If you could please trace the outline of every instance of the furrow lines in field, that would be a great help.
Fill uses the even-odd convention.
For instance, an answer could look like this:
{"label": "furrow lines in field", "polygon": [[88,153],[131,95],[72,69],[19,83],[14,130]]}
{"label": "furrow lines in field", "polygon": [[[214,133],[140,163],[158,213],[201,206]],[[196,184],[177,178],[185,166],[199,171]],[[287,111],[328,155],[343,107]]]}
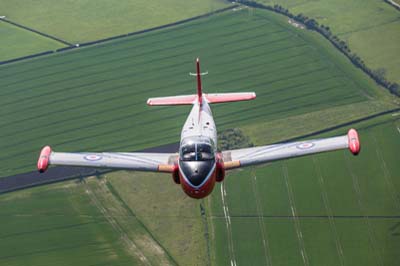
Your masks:
{"label": "furrow lines in field", "polygon": [[[30,107],[28,106],[14,112],[7,112],[3,115],[12,114],[13,115],[26,112],[26,109],[33,110],[38,109],[42,111],[41,113],[35,112],[36,116],[43,119],[48,120],[50,115],[71,111],[75,111],[79,108],[86,108],[89,106],[94,106],[101,104],[111,103],[117,100],[121,105],[121,100],[125,100],[132,105],[144,104],[147,99],[147,96],[142,96],[142,100],[140,95],[144,94],[149,95],[148,93],[156,92],[168,87],[169,86],[174,87],[176,86],[183,87],[183,85],[188,83],[188,81],[179,81],[165,82],[163,86],[159,86],[151,88],[146,88],[139,90],[132,89],[131,91],[127,92],[116,93],[115,90],[118,89],[123,90],[138,84],[132,83],[124,85],[112,86],[112,84],[101,89],[97,89],[96,86],[91,87],[96,91],[86,90],[81,89],[87,85],[91,86],[92,84],[87,84],[78,87],[80,90],[79,94],[70,92],[69,95],[64,98],[60,96],[51,101],[51,97],[48,103],[44,102],[40,105],[34,105]],[[33,116],[26,117],[25,116],[22,118],[13,122],[25,122],[35,117]],[[83,104],[78,100],[82,100],[86,104]],[[71,102],[69,106],[65,107],[67,103]],[[43,109],[44,104],[48,108]],[[130,98],[136,101],[129,101]],[[92,97],[95,93],[97,97]],[[47,110],[51,108],[51,113]],[[108,93],[110,96],[106,97]],[[87,109],[91,110],[93,109],[89,108]],[[3,124],[4,126],[8,124]]]}
{"label": "furrow lines in field", "polygon": [[257,212],[258,217],[259,215],[259,224],[263,243],[265,259],[266,261],[266,265],[271,266],[272,266],[271,255],[271,253],[269,247],[268,238],[265,227],[266,223],[265,223],[263,215],[262,206],[258,193],[257,187],[257,183],[256,176],[254,168],[251,173],[251,174],[253,178],[251,178],[252,186],[256,204]]}
{"label": "furrow lines in field", "polygon": [[[105,82],[117,81],[125,78],[140,77],[148,72],[148,70],[144,70],[140,71],[136,71],[131,73],[126,73],[122,72],[123,75],[119,74],[119,72],[111,78],[99,80],[99,81],[81,84],[77,84],[77,86],[71,86],[69,82],[67,87],[61,87],[58,85],[56,89],[52,88],[52,90],[44,93],[36,93],[35,95],[28,97],[24,97],[23,100],[33,100],[36,98],[40,98],[40,106],[50,104],[54,104],[54,95],[60,93],[64,94],[66,90],[70,91],[71,93],[74,91],[82,92],[81,88],[84,86],[99,84],[103,84]],[[147,80],[147,82],[156,79],[165,79],[169,77],[173,73],[165,75],[166,66],[158,67],[159,64],[155,64],[156,67],[151,68],[151,72],[158,73],[162,73],[164,74],[155,77],[152,74],[152,78]],[[79,77],[89,78],[92,75],[101,75],[105,73],[101,71],[90,74],[85,74]],[[181,65],[183,63],[181,62],[168,66],[167,70],[170,71],[175,68]],[[135,85],[146,84],[146,80],[140,80],[139,84],[137,81],[129,84],[132,88]],[[114,72],[119,69],[126,69],[127,66],[124,65],[112,68],[111,68]],[[13,104],[18,102],[22,99],[17,99],[16,101],[7,103],[3,103],[3,105],[8,104]],[[28,103],[34,103],[33,107],[34,106],[39,106],[38,101],[31,101]],[[56,80],[57,83],[65,81],[69,81],[70,78],[62,80]],[[97,85],[95,90],[101,92],[105,89],[99,90]],[[74,93],[74,97],[79,97],[80,94]],[[274,61],[269,62],[268,66],[271,66]],[[47,97],[51,101],[43,101]],[[21,111],[21,109],[17,109],[16,112]],[[24,88],[25,93],[27,88]],[[110,89],[104,88],[108,90]]]}
{"label": "furrow lines in field", "polygon": [[365,206],[359,183],[359,179],[357,175],[354,173],[353,169],[350,164],[348,152],[346,151],[345,155],[346,167],[346,168],[348,172],[352,178],[354,191],[355,191],[357,198],[358,205],[360,209],[363,216],[363,220],[365,224],[367,227],[369,240],[373,250],[376,263],[376,264],[381,266],[383,265],[382,258],[381,253],[382,255],[382,251],[378,243],[377,242],[369,217],[367,214],[368,208]]}
{"label": "furrow lines in field", "polygon": [[[96,64],[91,63],[87,64],[74,65],[73,67],[66,69],[64,64],[62,64],[63,68],[55,72],[53,71],[44,75],[39,76],[35,75],[29,79],[18,79],[18,80],[8,84],[5,84],[4,87],[17,84],[23,82],[31,81],[42,78],[48,76],[52,76],[56,74],[61,74],[64,76],[69,72],[73,73],[78,71],[82,69],[89,69],[92,67],[96,67],[106,65],[115,62],[119,62],[119,68],[122,68],[121,61],[130,61],[133,55],[136,59],[139,57],[145,57],[145,61],[140,63],[141,68],[145,65],[149,64],[153,61],[147,59],[149,58],[145,56],[156,54],[155,53],[165,52],[168,55],[166,59],[184,55],[183,51],[179,48],[192,47],[198,45],[199,40],[192,40],[192,38],[187,38],[186,41],[176,43],[176,37],[174,40],[173,46],[167,46],[164,42],[162,48],[154,48],[152,45],[150,51],[141,51],[141,53],[132,55],[128,57],[125,53],[128,52],[125,47],[123,50],[124,53],[120,56],[115,56],[111,59],[101,60],[101,57],[96,57]],[[249,40],[249,38],[243,38],[246,36],[240,36],[238,41],[233,41],[234,36],[231,36],[230,40],[226,42],[225,38],[221,38],[220,33],[218,33],[214,36],[217,40],[212,43],[213,47],[224,46],[226,51],[228,47],[234,45],[238,45],[239,39],[243,41]],[[265,32],[261,34],[254,35],[255,31],[251,30],[253,31],[248,31],[252,34],[252,38],[260,38],[268,35],[269,37],[270,32]],[[177,54],[171,54],[170,50],[175,51],[179,49],[181,51]],[[114,53],[118,52],[118,48],[111,51]],[[102,71],[106,73],[111,70],[105,69],[107,70]],[[264,41],[265,45],[267,45],[270,43]],[[79,78],[77,77],[70,77],[70,79]],[[134,46],[135,52],[138,47]],[[35,73],[38,69],[34,69]],[[134,64],[139,66],[139,63]],[[193,32],[189,34],[194,35]],[[155,59],[159,61],[159,58]],[[272,32],[275,33],[280,33],[278,32]],[[15,93],[16,91],[12,91]]]}
{"label": "furrow lines in field", "polygon": [[[270,83],[275,82],[279,80],[302,76],[307,74],[311,72],[319,71],[327,69],[315,64],[319,61],[314,59],[310,60],[306,60],[305,62],[298,63],[298,65],[292,63],[289,68],[286,64],[279,67],[275,65],[272,70],[268,70],[268,68],[260,68],[260,66],[265,66],[267,63],[268,65],[272,62],[261,62],[257,64],[252,64],[250,68],[243,69],[243,66],[238,66],[240,67],[229,71],[234,74],[236,70],[239,74],[235,75],[235,78],[220,82],[212,85],[216,86],[223,85],[227,83],[231,83],[238,82],[245,79],[251,80],[258,77],[263,74],[267,74],[274,78],[270,81],[266,80],[265,83]],[[298,70],[300,66],[304,68],[308,66],[316,65],[316,69],[306,69],[308,70],[298,74],[298,71],[296,71],[296,75],[291,75],[290,70]],[[278,80],[276,78],[276,74],[281,74]],[[289,62],[293,57],[287,58]],[[258,71],[251,70],[253,69],[258,70]],[[289,75],[282,75],[283,73]],[[280,60],[281,62],[285,60]]]}
{"label": "furrow lines in field", "polygon": [[[66,140],[57,143],[58,148],[68,144],[76,146],[78,150],[82,149],[79,146],[80,142],[85,142],[85,149],[96,150],[99,148],[103,150],[111,148],[106,145],[108,144],[112,146],[112,152],[119,148],[111,145],[117,143],[123,144],[119,147],[121,148],[126,151],[126,150],[131,148],[136,149],[139,147],[143,147],[143,145],[153,145],[155,140],[147,140],[139,142],[132,143],[132,136],[128,136],[124,139],[120,138],[115,142],[111,137],[109,142],[102,141],[100,146],[97,143],[96,138],[102,136],[112,133],[116,133],[114,129],[113,129],[93,135],[71,139]],[[13,161],[17,156],[23,156],[29,153],[36,154],[39,150],[36,148],[31,148],[27,149],[23,149],[15,153],[11,153],[0,157],[5,162],[9,161]],[[163,131],[164,133],[163,137],[159,137],[156,141],[164,141],[168,140],[170,141],[176,139],[176,134],[171,133],[170,135],[166,135],[169,129],[165,128]],[[84,141],[94,141],[95,146],[90,146],[89,143]],[[121,129],[125,130],[134,127],[131,125]],[[140,140],[142,136],[145,139],[146,134],[145,132],[141,136],[137,136]],[[174,130],[175,126],[170,129]],[[33,164],[32,158],[30,160]],[[163,143],[168,143],[167,141]]]}
{"label": "furrow lines in field", "polygon": [[[29,138],[27,138],[23,141],[19,140],[15,142],[9,142],[5,145],[0,146],[2,148],[13,147],[17,145],[23,145],[31,142],[32,141],[37,141],[38,138],[45,138],[51,136],[51,137],[60,136],[66,134],[70,136],[70,134],[75,132],[78,133],[84,129],[89,129],[93,127],[102,126],[116,123],[115,126],[111,130],[105,131],[101,131],[101,134],[112,133],[117,132],[121,132],[122,130],[131,128],[135,124],[131,123],[122,123],[122,121],[126,120],[131,120],[136,116],[132,114],[128,114],[123,116],[118,117],[112,117],[109,119],[104,119],[99,122],[96,121],[90,122],[89,121],[82,126],[76,126],[70,129],[64,128],[58,130],[54,130],[50,133],[46,131],[42,134]],[[146,120],[141,123],[141,127],[142,126],[153,124],[159,121],[176,118],[176,114],[171,114],[167,116],[164,115],[155,119]],[[89,138],[96,137],[93,135],[89,136]],[[144,110],[143,113],[147,113]],[[116,122],[121,122],[117,124]]]}
{"label": "furrow lines in field", "polygon": [[[50,85],[55,82],[57,83],[71,80],[69,79],[87,78],[93,75],[98,76],[96,75],[101,75],[110,71],[114,71],[114,72],[118,69],[125,69],[127,65],[119,65],[118,67],[101,71],[99,71],[89,74],[86,73],[79,76],[64,78],[64,80],[60,80],[54,81],[51,82],[46,84],[36,85],[32,88],[40,86]],[[61,92],[65,93],[65,88],[60,88],[56,89],[52,89],[51,92],[44,93],[40,94],[37,94],[28,98],[24,98],[24,100],[28,100],[28,99],[32,100],[36,98],[48,97],[49,95]],[[134,72],[132,73],[126,74],[121,77],[132,77],[132,75],[135,75],[140,76],[140,73]],[[104,81],[117,80],[119,80],[118,79],[114,77],[111,79],[104,80]],[[160,68],[155,67],[157,68],[152,69],[156,74],[157,72]],[[178,64],[173,65],[170,67],[175,67],[180,65],[180,63]],[[29,88],[23,88],[24,92]],[[15,103],[15,101],[14,102],[10,102],[7,104],[11,104]],[[41,104],[46,104],[44,103],[42,98]],[[141,71],[145,74],[147,70],[143,71],[145,72]],[[165,69],[164,65],[161,69]],[[163,58],[159,59],[161,58],[157,59],[157,60],[161,60]],[[71,87],[70,90],[75,88]],[[160,72],[164,74],[164,71]],[[20,102],[20,99],[16,100]],[[228,50],[229,54],[231,51]],[[180,55],[182,56],[182,52]],[[175,59],[175,56],[171,56],[174,57]],[[168,70],[170,71],[169,67]],[[168,77],[169,75],[165,76]],[[142,83],[144,82],[143,80]]]}
{"label": "furrow lines in field", "polygon": [[[50,114],[43,113],[41,118],[35,121],[36,126],[32,126],[32,130],[39,129],[42,131],[47,127],[52,127],[61,121],[60,119],[60,114],[69,111],[78,114],[74,115],[70,115],[66,118],[62,120],[64,123],[68,121],[74,122],[78,120],[82,122],[86,121],[90,123],[92,118],[97,118],[95,119],[104,121],[104,117],[115,117],[115,119],[121,119],[121,115],[125,117],[128,113],[131,120],[137,117],[152,111],[147,111],[143,108],[134,108],[135,105],[140,104],[142,101],[123,104],[120,102],[124,99],[123,95],[118,95],[114,97],[96,99],[95,103],[85,104],[80,103],[76,106],[72,106],[59,110],[54,110],[50,112]],[[26,127],[30,123],[30,117],[26,117],[21,121],[12,121],[2,126],[13,126],[9,128],[11,129],[15,128],[18,123]],[[111,105],[111,107],[105,108],[98,110],[95,108],[90,108],[90,106],[96,107],[96,105],[102,104],[103,106],[109,105],[109,101],[117,103],[118,102],[121,104],[117,105]],[[14,136],[14,134],[23,133],[17,128],[11,132],[6,129],[2,135],[3,137],[9,135]],[[151,112],[158,113],[161,109],[157,108]],[[73,128],[69,128],[65,125],[64,130],[75,129]],[[39,123],[41,119],[46,123]],[[77,113],[77,110],[82,110],[82,112]],[[51,118],[53,114],[54,119]]]}
{"label": "furrow lines in field", "polygon": [[[288,112],[294,112],[294,109],[300,109],[309,107],[312,110],[319,110],[322,108],[317,108],[318,106],[315,102],[311,101],[301,104],[296,103],[295,105],[284,104],[282,103],[287,103],[293,100],[302,98],[306,98],[309,96],[315,96],[315,94],[321,94],[329,90],[331,91],[335,88],[324,88],[320,89],[318,93],[312,92],[305,95],[299,96],[295,96],[281,100],[270,103],[265,103],[262,105],[256,106],[252,106],[252,108],[246,108],[239,111],[232,111],[228,114],[224,114],[224,117],[218,117],[218,125],[224,125],[233,123],[234,121],[238,122],[255,120],[261,117],[268,118],[272,119],[270,116],[278,114],[282,114]],[[279,108],[274,108],[274,111],[257,115],[257,110],[268,108],[269,109],[278,104],[280,104]],[[320,104],[328,103],[332,102],[336,98],[343,100],[343,96],[331,97],[333,98],[328,97],[325,99],[318,102]],[[357,95],[352,96],[352,98],[350,94],[347,99],[353,99],[357,98]],[[241,113],[240,120],[234,116]],[[300,114],[302,113],[297,112],[296,115]],[[224,120],[225,117],[229,120]]]}
{"label": "furrow lines in field", "polygon": [[300,222],[297,218],[295,218],[297,215],[294,196],[292,188],[290,183],[287,166],[285,162],[282,163],[282,168],[285,181],[286,187],[288,193],[288,197],[291,209],[291,212],[293,217],[294,225],[296,232],[298,240],[299,247],[299,251],[303,260],[303,262],[305,266],[309,266],[309,260],[306,251],[303,236],[301,229]]}
{"label": "furrow lines in field", "polygon": [[373,132],[371,132],[372,138],[374,142],[376,148],[375,149],[377,156],[380,162],[380,165],[382,170],[385,183],[391,197],[398,211],[400,211],[400,201],[396,191],[395,192],[395,187],[392,180],[391,174],[387,166],[386,162],[384,158],[377,140]]}
{"label": "furrow lines in field", "polygon": [[345,260],[343,252],[343,250],[337,230],[333,217],[333,212],[329,202],[329,198],[325,188],[325,184],[322,172],[318,163],[316,156],[313,156],[313,159],[314,167],[318,176],[318,179],[324,204],[325,210],[328,216],[328,220],[330,225],[331,231],[333,234],[335,241],[338,257],[339,257],[340,265],[344,266],[345,264]]}

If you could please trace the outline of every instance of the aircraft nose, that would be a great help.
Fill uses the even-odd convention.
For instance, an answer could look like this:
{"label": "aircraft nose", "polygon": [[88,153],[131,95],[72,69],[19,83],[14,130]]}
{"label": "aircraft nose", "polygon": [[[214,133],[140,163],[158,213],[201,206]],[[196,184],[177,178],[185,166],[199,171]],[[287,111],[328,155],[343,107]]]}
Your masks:
{"label": "aircraft nose", "polygon": [[180,169],[182,173],[189,183],[193,185],[194,186],[198,186],[202,184],[209,175],[215,163],[213,160],[209,160],[205,161],[180,161],[179,166],[180,164]]}

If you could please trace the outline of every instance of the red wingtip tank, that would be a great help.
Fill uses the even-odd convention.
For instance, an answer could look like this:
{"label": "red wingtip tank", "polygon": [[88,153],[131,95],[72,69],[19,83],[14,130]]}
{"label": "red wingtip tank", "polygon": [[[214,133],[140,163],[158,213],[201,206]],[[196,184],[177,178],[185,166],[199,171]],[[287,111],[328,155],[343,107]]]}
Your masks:
{"label": "red wingtip tank", "polygon": [[354,129],[350,129],[348,132],[347,137],[348,135],[348,143],[349,149],[353,155],[358,155],[360,151],[360,143],[358,134],[356,130]]}
{"label": "red wingtip tank", "polygon": [[51,146],[46,146],[44,147],[43,147],[40,153],[39,158],[37,164],[37,168],[40,173],[42,173],[46,171],[47,169],[48,168],[50,155],[52,151],[50,147]]}

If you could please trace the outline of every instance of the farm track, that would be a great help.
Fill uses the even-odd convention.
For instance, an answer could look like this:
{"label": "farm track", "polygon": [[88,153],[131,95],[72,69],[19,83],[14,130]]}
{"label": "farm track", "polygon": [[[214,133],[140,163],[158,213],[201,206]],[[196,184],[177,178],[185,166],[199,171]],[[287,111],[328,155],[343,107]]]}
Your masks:
{"label": "farm track", "polygon": [[271,253],[269,248],[269,244],[268,237],[265,227],[266,223],[265,223],[263,215],[262,204],[260,200],[257,188],[257,179],[254,168],[252,171],[252,176],[251,180],[255,201],[256,203],[257,213],[259,216],[259,224],[262,237],[263,245],[264,249],[265,261],[267,266],[272,266]]}
{"label": "farm track", "polygon": [[119,223],[115,217],[111,214],[109,209],[102,203],[97,194],[84,180],[83,183],[85,185],[86,191],[92,203],[100,212],[107,221],[108,222],[124,244],[127,250],[134,256],[139,258],[141,262],[147,265],[151,265],[148,259],[129,236],[124,229]]}
{"label": "farm track", "polygon": [[291,211],[293,219],[294,226],[296,233],[298,241],[299,249],[299,251],[303,260],[304,265],[306,266],[310,265],[309,260],[308,254],[306,252],[305,244],[302,231],[301,232],[301,227],[299,219],[298,219],[294,195],[291,183],[290,182],[287,165],[283,163],[282,169],[286,186],[288,198],[289,200]]}
{"label": "farm track", "polygon": [[222,204],[224,215],[224,219],[225,219],[228,242],[229,257],[230,257],[231,266],[235,266],[237,265],[235,256],[234,243],[232,235],[232,231],[231,220],[229,212],[229,208],[227,204],[226,197],[226,191],[224,183],[222,183],[221,186],[221,194]]}
{"label": "farm track", "polygon": [[313,157],[313,161],[316,172],[318,176],[318,179],[322,196],[324,207],[327,214],[330,227],[335,240],[335,243],[340,263],[340,265],[344,266],[346,264],[343,252],[343,250],[338,233],[337,228],[337,227],[333,218],[333,211],[329,202],[329,198],[327,192],[325,188],[325,183],[323,175],[319,164],[317,159],[314,155]]}

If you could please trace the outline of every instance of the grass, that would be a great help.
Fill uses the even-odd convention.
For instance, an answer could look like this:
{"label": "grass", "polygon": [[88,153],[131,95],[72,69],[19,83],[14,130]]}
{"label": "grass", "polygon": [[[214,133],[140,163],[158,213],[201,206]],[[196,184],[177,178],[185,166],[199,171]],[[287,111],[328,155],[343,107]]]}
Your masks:
{"label": "grass", "polygon": [[[199,202],[193,201],[181,194],[180,186],[171,186],[169,178],[153,174],[143,174],[118,172],[102,178],[88,178],[84,182],[72,181],[1,195],[0,200],[3,233],[0,235],[2,252],[0,256],[0,265],[20,265],[27,261],[32,265],[95,265],[99,264],[118,265],[174,265],[179,264],[202,265],[206,256],[206,239],[203,232],[205,223],[200,216]],[[155,198],[152,189],[161,185],[166,188]]]}
{"label": "grass", "polygon": [[297,14],[302,13],[308,16],[316,19],[320,23],[329,26],[334,34],[347,41],[352,51],[356,52],[365,61],[367,65],[373,69],[384,69],[389,80],[399,83],[400,63],[400,59],[398,55],[400,51],[399,45],[400,37],[398,33],[400,29],[400,21],[398,17],[398,10],[383,1],[377,1],[371,0],[365,1],[361,0],[349,1],[344,0],[326,1],[321,1],[299,0],[294,1],[282,0],[260,0],[260,2],[267,4],[279,4],[288,8],[292,13]]}
{"label": "grass", "polygon": [[152,173],[124,172],[117,172],[107,175],[107,179],[126,204],[135,214],[167,253],[172,257],[174,262],[180,265],[206,265],[208,262],[207,249],[207,240],[204,234],[205,220],[201,219],[200,208],[201,201],[194,201],[183,194],[180,186],[174,184],[170,175]]}
{"label": "grass", "polygon": [[33,265],[94,265],[98,263],[125,265],[132,265],[132,262],[140,264],[140,258],[131,252],[120,239],[120,236],[109,223],[108,219],[95,205],[86,190],[84,185],[73,181],[64,183],[53,185],[2,195],[0,197],[2,232],[0,236],[2,240],[0,244],[1,248],[0,265],[22,265],[26,264]]}
{"label": "grass", "polygon": [[209,70],[210,74],[204,78],[205,92],[255,91],[259,97],[254,102],[217,105],[213,108],[217,124],[220,130],[235,126],[248,127],[269,121],[278,121],[294,115],[305,115],[311,112],[322,112],[336,108],[330,119],[351,120],[352,116],[345,118],[352,106],[361,106],[363,112],[356,112],[355,116],[366,115],[393,107],[392,100],[360,71],[356,69],[339,53],[317,34],[301,31],[288,26],[283,17],[264,11],[250,13],[245,9],[240,11],[231,11],[180,26],[95,46],[1,67],[2,88],[0,102],[2,106],[0,157],[2,161],[0,177],[33,170],[38,152],[43,145],[50,144],[55,150],[74,151],[131,151],[178,141],[179,132],[189,109],[188,107],[170,107],[148,108],[145,104],[148,97],[195,93],[195,82],[187,73],[193,69],[194,57],[201,55],[204,70]]}
{"label": "grass", "polygon": [[81,43],[96,40],[146,29],[203,14],[228,6],[228,3],[221,0],[193,0],[189,1],[167,0],[162,1],[122,0],[116,3],[105,0],[92,1],[88,0],[70,1],[59,1],[55,5],[51,0],[47,0],[18,2],[7,0],[2,0],[2,15],[6,15],[8,19],[34,29],[67,41],[71,43]]}
{"label": "grass", "polygon": [[2,40],[2,44],[0,48],[0,61],[4,61],[28,55],[56,49],[66,46],[58,42],[28,31],[22,29],[7,23],[0,21],[0,35]]}
{"label": "grass", "polygon": [[[398,178],[399,170],[394,154],[399,149],[400,121],[396,116],[387,115],[353,125],[359,129],[362,145],[362,151],[358,157],[354,157],[346,150],[277,162],[264,166],[232,172],[225,180],[226,193],[225,200],[232,223],[230,230],[226,231],[221,195],[218,185],[209,199],[208,215],[210,224],[215,228],[215,265],[228,264],[233,258],[228,251],[221,255],[219,246],[224,245],[233,237],[234,258],[238,264],[248,258],[252,258],[255,265],[265,264],[268,259],[274,265],[304,264],[304,260],[311,265],[338,265],[342,263],[354,265],[396,265],[399,246],[397,238],[400,208],[400,183]],[[342,128],[317,137],[324,137],[341,133],[346,129]],[[267,240],[267,258],[263,254],[261,249],[263,240]]]}

